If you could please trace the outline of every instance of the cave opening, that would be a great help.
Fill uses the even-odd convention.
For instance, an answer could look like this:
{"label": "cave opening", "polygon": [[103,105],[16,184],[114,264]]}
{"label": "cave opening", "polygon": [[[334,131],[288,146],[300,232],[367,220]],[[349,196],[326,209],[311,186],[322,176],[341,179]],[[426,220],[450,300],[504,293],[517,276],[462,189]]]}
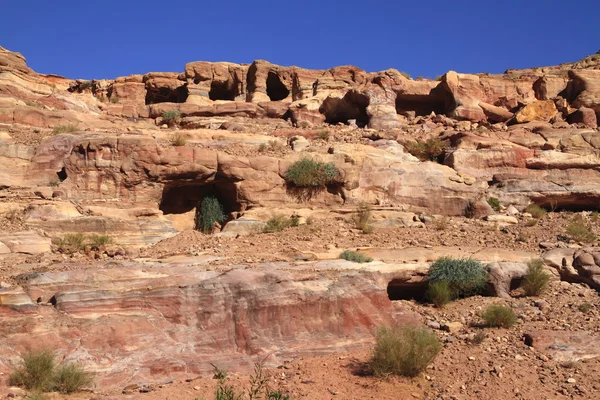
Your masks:
{"label": "cave opening", "polygon": [[414,300],[420,302],[424,302],[426,299],[426,294],[428,287],[428,281],[420,282],[412,282],[401,279],[393,279],[388,283],[387,290],[388,298],[391,300]]}
{"label": "cave opening", "polygon": [[445,103],[443,99],[439,99],[431,95],[411,95],[397,94],[395,104],[397,114],[405,115],[411,112],[415,112],[415,116],[425,116],[430,115],[432,111],[436,114],[443,114],[445,111]]}
{"label": "cave opening", "polygon": [[152,88],[147,89],[145,100],[146,105],[152,104],[169,102],[170,103],[184,103],[187,99],[189,92],[186,84],[173,89],[168,87]]}
{"label": "cave opening", "polygon": [[216,81],[212,81],[209,93],[210,100],[222,100],[231,101],[235,100],[237,95],[237,91],[235,85],[230,81],[220,82]]}
{"label": "cave opening", "polygon": [[286,99],[289,95],[290,91],[283,83],[277,74],[273,72],[269,72],[266,82],[266,90],[267,94],[271,101],[280,101]]}
{"label": "cave opening", "polygon": [[342,123],[348,125],[350,120],[356,120],[356,124],[360,127],[364,127],[368,125],[369,119],[367,112],[367,108],[369,104],[369,99],[367,96],[351,91],[346,94],[343,98],[328,98],[324,101],[319,110],[321,114],[325,115],[325,122],[329,124],[335,124]]}
{"label": "cave opening", "polygon": [[60,171],[57,172],[57,176],[60,182],[62,182],[66,180],[68,176],[67,177],[67,173],[65,167],[62,167]]}
{"label": "cave opening", "polygon": [[[177,182],[165,185],[163,190],[162,197],[159,208],[165,215],[172,214],[184,214],[195,210],[199,203],[207,196],[215,196],[222,206],[225,216],[244,210],[243,204],[239,201],[237,187],[234,182],[226,181],[215,181],[209,183],[187,182]],[[190,213],[191,218],[194,218],[195,213]]]}

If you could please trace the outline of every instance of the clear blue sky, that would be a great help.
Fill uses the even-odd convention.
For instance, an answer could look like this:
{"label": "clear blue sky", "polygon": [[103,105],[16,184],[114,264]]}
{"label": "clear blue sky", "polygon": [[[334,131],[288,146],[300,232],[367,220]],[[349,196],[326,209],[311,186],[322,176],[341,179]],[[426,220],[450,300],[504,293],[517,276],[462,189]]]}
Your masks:
{"label": "clear blue sky", "polygon": [[372,72],[394,67],[415,76],[433,77],[447,71],[500,73],[507,69],[549,65],[576,60],[600,50],[600,0],[580,0],[574,4],[563,0],[435,0],[431,1],[353,0],[242,1],[238,0],[203,1],[111,0],[4,0],[1,9],[0,46],[20,52],[27,58],[29,66],[41,73],[53,73],[72,78],[106,78],[153,71],[183,71],[185,62],[202,60],[249,63],[256,59],[265,59],[277,64],[319,69],[351,64]]}

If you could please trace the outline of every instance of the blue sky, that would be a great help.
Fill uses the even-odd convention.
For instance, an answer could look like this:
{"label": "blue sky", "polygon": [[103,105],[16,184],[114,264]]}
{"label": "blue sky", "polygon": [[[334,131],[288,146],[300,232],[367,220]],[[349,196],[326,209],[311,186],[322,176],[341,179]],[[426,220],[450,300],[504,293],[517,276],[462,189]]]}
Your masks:
{"label": "blue sky", "polygon": [[522,68],[574,61],[600,50],[600,0],[581,0],[575,3],[555,0],[462,0],[407,1],[357,0],[246,1],[232,0],[225,1],[49,0],[4,0],[0,27],[0,46],[20,52],[27,58],[29,66],[41,73],[53,73],[72,78],[99,79],[153,71],[182,71],[186,62],[202,60],[249,63],[256,59],[265,59],[277,64],[319,69],[351,64],[372,72],[394,67],[415,76],[433,77],[447,71],[500,73],[509,68]]}

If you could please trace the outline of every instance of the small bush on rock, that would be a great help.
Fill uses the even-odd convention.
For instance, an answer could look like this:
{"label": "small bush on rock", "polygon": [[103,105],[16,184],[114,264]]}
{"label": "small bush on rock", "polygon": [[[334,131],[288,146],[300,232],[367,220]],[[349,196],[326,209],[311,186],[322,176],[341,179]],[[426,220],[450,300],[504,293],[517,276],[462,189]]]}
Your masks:
{"label": "small bush on rock", "polygon": [[186,136],[182,133],[181,132],[177,132],[172,135],[172,136],[170,141],[172,145],[173,146],[177,147],[184,146],[187,144],[187,140]]}
{"label": "small bush on rock", "polygon": [[169,127],[171,127],[175,126],[181,117],[181,113],[177,110],[169,110],[171,111],[166,111],[162,113],[162,117]]}
{"label": "small bush on rock", "polygon": [[395,327],[380,329],[377,335],[375,348],[371,360],[371,366],[376,376],[398,375],[412,377],[416,376],[423,371],[439,352],[441,346],[437,336],[432,332],[425,328],[420,328],[408,327],[402,328]]}
{"label": "small bush on rock", "polygon": [[102,247],[109,245],[113,243],[113,241],[111,237],[107,235],[89,235],[88,238],[89,245],[90,245],[92,249],[96,249],[96,250]]}
{"label": "small bush on rock", "polygon": [[53,134],[58,134],[69,133],[73,132],[77,130],[77,127],[73,125],[58,125],[53,128],[52,131]]}
{"label": "small bush on rock", "polygon": [[475,294],[481,291],[485,286],[487,279],[487,271],[482,263],[476,260],[470,259],[455,259],[448,257],[441,257],[431,265],[428,275],[431,283],[442,281],[447,283],[450,289],[455,296],[466,296]]}
{"label": "small bush on rock", "polygon": [[264,233],[271,233],[280,232],[291,226],[293,222],[291,219],[286,217],[282,215],[276,215],[268,220],[263,230]]}
{"label": "small bush on rock", "polygon": [[525,212],[529,213],[533,216],[531,217],[538,219],[542,218],[546,215],[547,211],[543,208],[538,205],[534,204],[530,204],[525,210]]}
{"label": "small bush on rock", "polygon": [[52,389],[55,369],[56,367],[55,356],[53,352],[45,350],[39,351],[29,351],[22,355],[21,365],[14,369],[9,378],[7,383],[11,386],[15,386],[22,387],[28,390],[32,390],[47,391]]}
{"label": "small bush on rock", "polygon": [[82,250],[85,248],[85,235],[81,233],[76,233],[74,234],[67,234],[60,238],[54,239],[54,243],[57,247],[59,252],[66,254],[73,254]]}
{"label": "small bush on rock", "polygon": [[550,279],[550,275],[544,271],[544,265],[542,261],[538,259],[528,261],[528,270],[526,274],[523,279],[522,287],[524,291],[527,296],[537,296],[541,294],[546,288]]}
{"label": "small bush on rock", "polygon": [[405,149],[412,155],[416,157],[422,161],[438,161],[440,157],[444,154],[446,145],[445,142],[437,138],[431,138],[423,142],[423,141],[408,142],[404,145]]}
{"label": "small bush on rock", "polygon": [[54,388],[61,393],[66,394],[74,393],[91,384],[92,382],[92,376],[77,364],[70,363],[68,364],[62,365],[57,368],[54,379]]}
{"label": "small bush on rock", "polygon": [[449,285],[448,281],[436,281],[429,284],[429,286],[426,295],[427,297],[436,307],[441,308],[448,303],[454,298],[454,294]]}
{"label": "small bush on rock", "polygon": [[596,235],[590,230],[585,221],[582,215],[576,214],[569,223],[567,227],[567,232],[570,237],[576,241],[586,243],[592,242],[596,239]]}
{"label": "small bush on rock", "polygon": [[517,321],[517,318],[512,309],[509,307],[501,305],[489,305],[482,314],[482,317],[485,322],[485,325],[489,327],[508,328],[512,327]]}
{"label": "small bush on rock", "polygon": [[222,224],[225,219],[222,206],[221,205],[216,197],[209,195],[204,197],[200,204],[196,207],[195,224],[196,229],[206,234],[210,234],[214,232],[216,223]]}
{"label": "small bush on rock", "polygon": [[290,165],[285,174],[286,181],[290,182],[299,187],[323,187],[336,181],[339,177],[340,173],[336,166],[332,163],[327,163],[316,161],[308,158],[304,158]]}
{"label": "small bush on rock", "polygon": [[501,205],[499,199],[494,197],[491,197],[487,199],[488,204],[490,205],[493,210],[497,212],[500,211],[501,207]]}
{"label": "small bush on rock", "polygon": [[364,254],[354,251],[348,250],[344,250],[339,256],[339,258],[349,261],[359,263],[367,263],[372,261],[374,260],[370,257]]}

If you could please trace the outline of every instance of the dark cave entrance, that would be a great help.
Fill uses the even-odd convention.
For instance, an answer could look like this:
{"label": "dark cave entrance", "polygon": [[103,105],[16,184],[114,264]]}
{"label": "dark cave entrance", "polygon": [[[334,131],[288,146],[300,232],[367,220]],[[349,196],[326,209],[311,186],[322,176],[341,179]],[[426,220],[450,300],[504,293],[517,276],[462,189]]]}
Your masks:
{"label": "dark cave entrance", "polygon": [[188,94],[188,90],[187,85],[183,85],[174,89],[164,87],[147,89],[145,100],[146,105],[166,102],[173,103],[183,103],[187,100]]}
{"label": "dark cave entrance", "polygon": [[226,217],[231,214],[243,210],[244,206],[238,199],[238,191],[235,183],[227,181],[218,181],[209,183],[185,182],[178,182],[165,185],[163,190],[161,202],[159,208],[165,215],[172,214],[183,214],[195,210],[198,204],[207,196],[215,196],[223,208],[223,211]]}
{"label": "dark cave entrance", "polygon": [[425,116],[430,115],[432,111],[436,114],[443,114],[445,111],[445,102],[441,99],[437,99],[436,97],[429,95],[419,96],[421,95],[407,95],[397,94],[395,105],[397,114],[406,115],[414,111],[415,116]]}
{"label": "dark cave entrance", "polygon": [[367,96],[351,91],[346,94],[343,98],[328,98],[324,101],[319,110],[321,114],[325,115],[325,122],[329,124],[336,124],[340,123],[349,124],[349,120],[356,120],[356,124],[360,127],[368,126],[369,118],[366,110],[369,104],[369,99]]}
{"label": "dark cave entrance", "polygon": [[426,299],[426,294],[428,287],[428,281],[420,282],[412,282],[401,279],[393,279],[388,283],[387,290],[388,298],[391,300],[414,300],[420,302],[424,302]]}
{"label": "dark cave entrance", "polygon": [[272,72],[269,72],[266,82],[266,90],[267,94],[271,101],[280,101],[286,99],[289,95],[290,91],[283,83],[280,79],[278,75]]}
{"label": "dark cave entrance", "polygon": [[62,182],[66,180],[68,176],[67,177],[67,173],[65,167],[62,167],[60,171],[57,172],[57,176],[59,181]]}
{"label": "dark cave entrance", "polygon": [[209,93],[210,100],[222,100],[231,101],[235,100],[237,95],[237,91],[236,87],[233,82],[229,81],[222,82],[212,81]]}

